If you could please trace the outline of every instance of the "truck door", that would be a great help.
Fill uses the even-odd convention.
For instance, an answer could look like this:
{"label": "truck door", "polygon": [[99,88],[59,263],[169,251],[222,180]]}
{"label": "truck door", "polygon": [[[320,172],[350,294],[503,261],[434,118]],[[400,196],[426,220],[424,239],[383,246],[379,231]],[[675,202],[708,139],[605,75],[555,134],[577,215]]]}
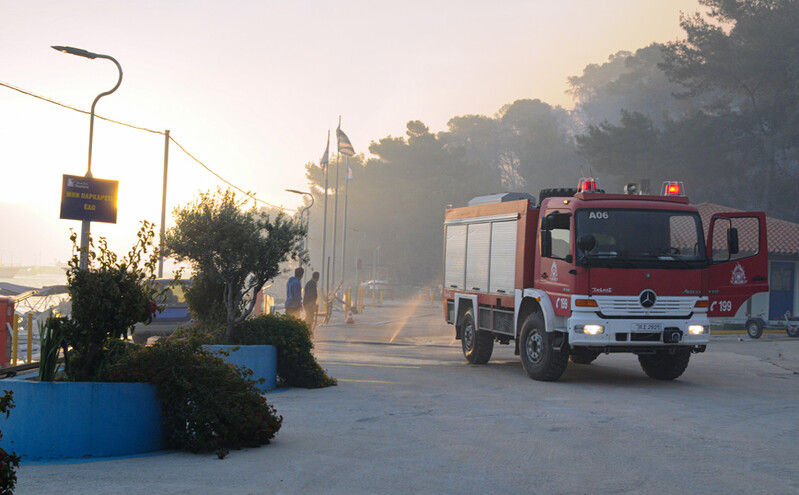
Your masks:
{"label": "truck door", "polygon": [[573,264],[572,227],[572,216],[570,212],[559,212],[551,209],[542,220],[541,239],[541,256],[538,262],[539,269],[536,283],[537,287],[546,291],[549,295],[556,315],[563,316],[569,316],[570,310],[571,290],[574,284]]}
{"label": "truck door", "polygon": [[761,212],[716,213],[710,220],[707,243],[707,252],[711,260],[708,277],[709,289],[709,300],[708,317],[730,317],[735,315],[743,302],[756,293],[768,291],[768,253],[765,214]]}

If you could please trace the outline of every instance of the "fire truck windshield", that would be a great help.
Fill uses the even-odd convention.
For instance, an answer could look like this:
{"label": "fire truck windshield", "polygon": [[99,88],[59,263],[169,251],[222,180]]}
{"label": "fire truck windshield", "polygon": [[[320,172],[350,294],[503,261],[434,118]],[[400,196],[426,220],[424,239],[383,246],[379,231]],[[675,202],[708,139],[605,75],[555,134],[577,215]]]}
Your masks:
{"label": "fire truck windshield", "polygon": [[576,257],[578,264],[597,267],[684,268],[694,268],[706,261],[703,231],[700,216],[695,212],[660,210],[597,209],[581,209],[576,212],[575,221],[577,248]]}

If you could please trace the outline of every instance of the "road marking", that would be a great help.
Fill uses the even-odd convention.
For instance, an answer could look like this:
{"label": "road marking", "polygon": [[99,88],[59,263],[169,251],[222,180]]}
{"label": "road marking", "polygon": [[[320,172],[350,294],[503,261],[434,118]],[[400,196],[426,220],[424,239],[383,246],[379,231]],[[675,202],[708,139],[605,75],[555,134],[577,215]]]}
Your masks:
{"label": "road marking", "polygon": [[337,378],[337,381],[342,382],[370,383],[383,384],[409,385],[412,383],[402,382],[383,381],[379,380],[367,380],[345,379]]}
{"label": "road marking", "polygon": [[356,363],[334,362],[319,361],[320,364],[331,365],[354,366],[368,367],[387,368],[397,368],[418,369],[422,366],[398,365],[386,365],[374,364]]}

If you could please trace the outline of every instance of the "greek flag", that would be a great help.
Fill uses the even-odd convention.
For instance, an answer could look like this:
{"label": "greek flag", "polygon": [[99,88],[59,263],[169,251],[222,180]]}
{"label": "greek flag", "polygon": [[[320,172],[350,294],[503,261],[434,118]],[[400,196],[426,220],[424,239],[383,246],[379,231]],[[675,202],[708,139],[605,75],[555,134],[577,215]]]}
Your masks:
{"label": "greek flag", "polygon": [[320,166],[323,171],[329,163],[329,131],[328,134],[328,139],[327,143],[326,148],[322,157],[320,160]]}
{"label": "greek flag", "polygon": [[348,156],[354,156],[355,154],[353,147],[345,133],[339,128],[337,129],[338,153]]}

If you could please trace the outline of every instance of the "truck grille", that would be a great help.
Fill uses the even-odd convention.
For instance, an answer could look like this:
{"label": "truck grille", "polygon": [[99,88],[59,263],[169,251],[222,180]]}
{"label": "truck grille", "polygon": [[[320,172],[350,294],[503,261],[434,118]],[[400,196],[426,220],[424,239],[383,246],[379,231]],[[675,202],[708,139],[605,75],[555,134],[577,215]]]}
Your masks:
{"label": "truck grille", "polygon": [[678,297],[674,296],[670,297],[666,296],[659,297],[653,306],[649,308],[645,308],[641,306],[638,296],[601,296],[595,298],[598,304],[599,309],[599,313],[606,317],[673,317],[691,315],[696,301],[695,297]]}

